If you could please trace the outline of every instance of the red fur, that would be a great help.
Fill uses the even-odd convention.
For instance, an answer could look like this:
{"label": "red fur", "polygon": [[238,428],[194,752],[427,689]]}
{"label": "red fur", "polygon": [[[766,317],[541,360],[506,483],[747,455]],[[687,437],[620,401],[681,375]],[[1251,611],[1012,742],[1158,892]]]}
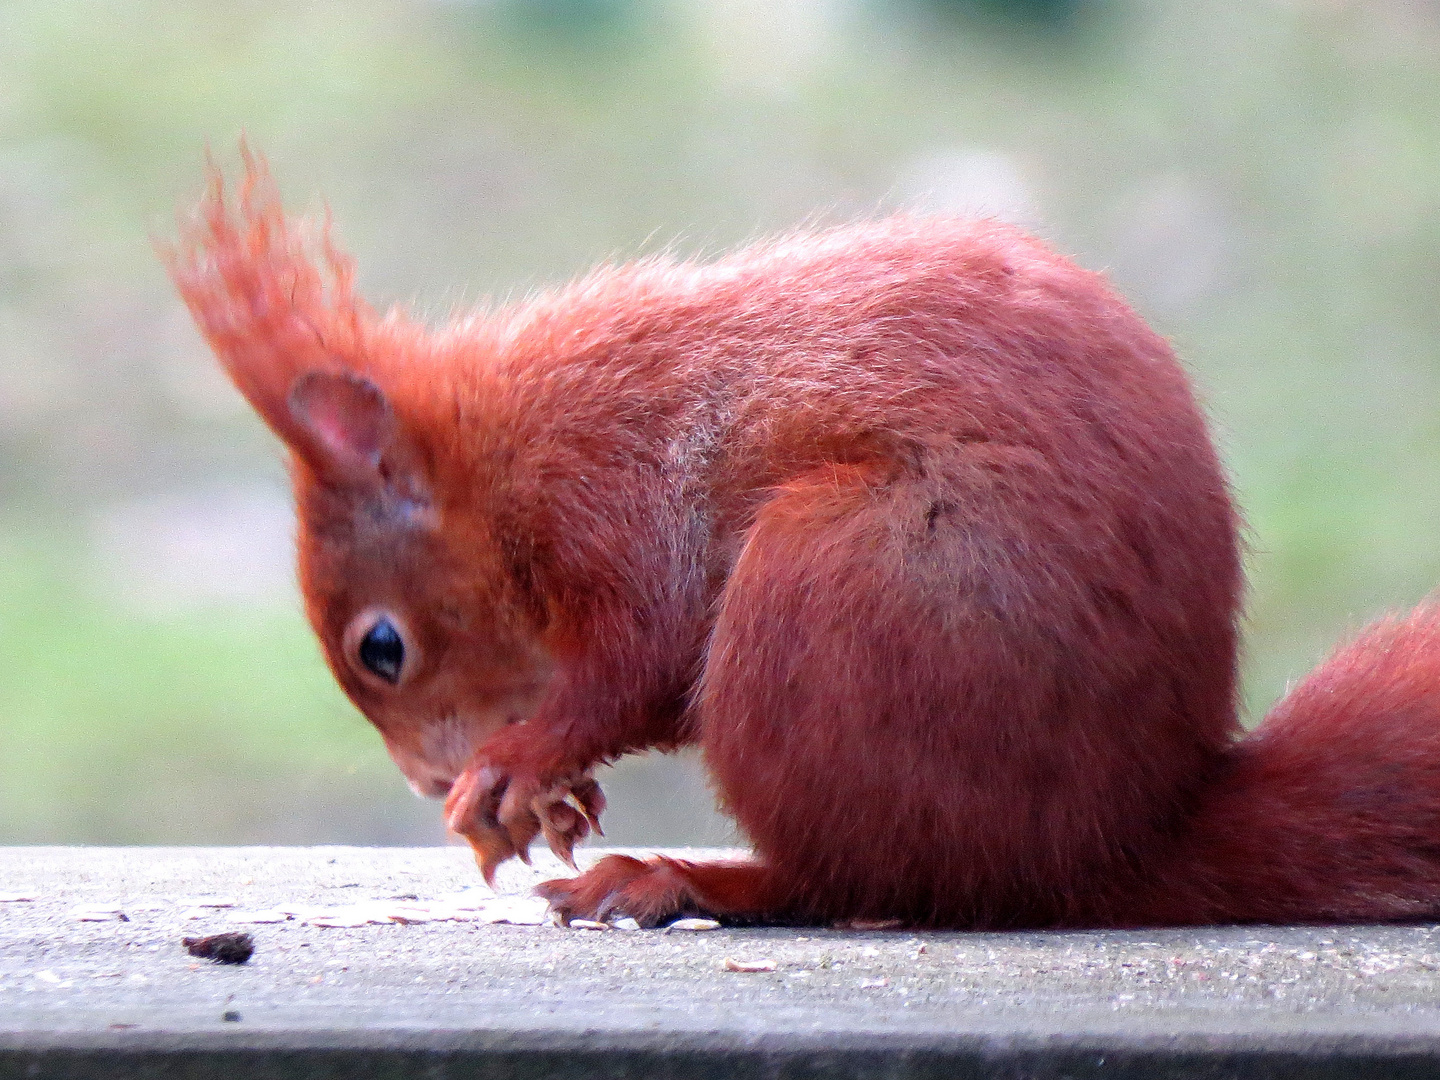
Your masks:
{"label": "red fur", "polygon": [[1338,652],[1285,697],[1257,730],[1233,748],[1221,778],[1208,790],[1172,852],[1149,883],[1147,901],[1123,916],[1131,922],[1352,922],[1433,919],[1440,910],[1440,609],[1427,605],[1404,617],[1379,622]]}
{"label": "red fur", "polygon": [[576,879],[559,879],[541,884],[539,891],[565,919],[582,916],[603,919],[623,914],[635,918],[642,926],[653,927],[678,915],[721,915],[735,920],[778,915],[783,904],[768,893],[770,879],[764,867],[754,862],[721,862],[701,863],[664,857],[642,860],[626,855],[609,855]]}
{"label": "red fur", "polygon": [[[561,291],[429,331],[394,313],[379,319],[351,296],[349,264],[328,249],[329,286],[276,204],[260,164],[248,159],[243,199],[232,209],[217,178],[170,263],[179,288],[236,383],[295,453],[302,589],[331,666],[419,791],[445,795],[450,826],[470,837],[486,874],[541,833],[564,856],[604,808],[588,771],[629,751],[699,742],[721,799],[755,845],[756,861],[732,866],[612,859],[545,892],[563,915],[663,917],[680,911],[790,920],[899,919],[918,926],[1023,926],[1434,917],[1440,895],[1440,617],[1426,610],[1371,630],[1300,686],[1253,737],[1236,738],[1236,621],[1242,586],[1235,511],[1202,418],[1172,352],[1103,281],[1000,223],[902,216],[760,244],[706,266],[657,260],[600,270]],[[394,685],[367,671],[354,645],[381,615],[404,637],[406,669]]]}

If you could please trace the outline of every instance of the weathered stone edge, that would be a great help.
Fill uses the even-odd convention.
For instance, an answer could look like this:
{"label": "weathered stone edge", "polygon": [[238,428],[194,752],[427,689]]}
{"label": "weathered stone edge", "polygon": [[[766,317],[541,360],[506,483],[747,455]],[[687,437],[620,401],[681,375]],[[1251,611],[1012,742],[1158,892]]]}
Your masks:
{"label": "weathered stone edge", "polygon": [[681,1078],[782,1077],[788,1080],[871,1078],[934,1080],[971,1077],[1100,1078],[1282,1078],[1432,1077],[1440,1073],[1440,1037],[1306,1034],[1063,1035],[850,1033],[746,1035],[728,1032],[586,1032],[552,1029],[521,1031],[393,1028],[315,1031],[275,1030],[244,1031],[16,1032],[0,1034],[0,1077],[59,1078],[167,1076],[273,1078],[338,1075],[373,1080],[423,1075],[432,1080],[482,1075],[488,1077]]}

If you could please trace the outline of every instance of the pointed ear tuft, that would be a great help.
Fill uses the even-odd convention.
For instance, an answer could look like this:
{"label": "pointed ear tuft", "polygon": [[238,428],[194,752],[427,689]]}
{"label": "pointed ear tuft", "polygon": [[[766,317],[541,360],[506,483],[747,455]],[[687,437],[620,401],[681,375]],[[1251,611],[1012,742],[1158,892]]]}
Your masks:
{"label": "pointed ear tuft", "polygon": [[237,193],[229,193],[218,169],[211,163],[208,191],[194,212],[183,217],[177,244],[161,247],[172,278],[201,330],[237,388],[277,434],[299,453],[309,454],[315,434],[299,424],[289,396],[307,372],[357,368],[367,352],[366,342],[377,318],[353,292],[353,264],[330,243],[328,217],[323,227],[287,218],[263,158],[241,143],[244,174]]}
{"label": "pointed ear tuft", "polygon": [[288,400],[290,413],[308,445],[295,447],[318,471],[349,476],[378,476],[382,457],[394,431],[393,413],[382,391],[372,381],[353,373],[329,371],[309,371],[294,381]]}

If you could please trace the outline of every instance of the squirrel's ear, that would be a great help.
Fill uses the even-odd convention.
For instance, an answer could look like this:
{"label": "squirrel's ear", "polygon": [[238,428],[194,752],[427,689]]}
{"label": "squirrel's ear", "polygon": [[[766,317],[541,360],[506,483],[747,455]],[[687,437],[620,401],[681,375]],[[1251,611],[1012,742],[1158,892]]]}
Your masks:
{"label": "squirrel's ear", "polygon": [[396,424],[392,411],[382,391],[370,380],[349,372],[311,371],[294,380],[288,398],[289,413],[294,422],[292,446],[315,470],[334,479],[360,481],[380,479],[382,458],[393,443]]}

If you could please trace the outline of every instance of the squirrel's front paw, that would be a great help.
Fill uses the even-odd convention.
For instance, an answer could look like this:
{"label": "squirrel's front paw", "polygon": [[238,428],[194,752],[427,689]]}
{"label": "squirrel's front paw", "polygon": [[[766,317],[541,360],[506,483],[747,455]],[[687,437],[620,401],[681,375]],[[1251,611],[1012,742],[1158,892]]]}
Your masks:
{"label": "squirrel's front paw", "polygon": [[542,833],[552,852],[573,869],[573,847],[593,830],[603,836],[598,820],[606,802],[598,784],[588,772],[557,778],[541,779],[479,761],[455,780],[445,804],[445,821],[449,830],[468,839],[486,882],[493,887],[496,867],[513,855],[529,864],[528,845]]}

